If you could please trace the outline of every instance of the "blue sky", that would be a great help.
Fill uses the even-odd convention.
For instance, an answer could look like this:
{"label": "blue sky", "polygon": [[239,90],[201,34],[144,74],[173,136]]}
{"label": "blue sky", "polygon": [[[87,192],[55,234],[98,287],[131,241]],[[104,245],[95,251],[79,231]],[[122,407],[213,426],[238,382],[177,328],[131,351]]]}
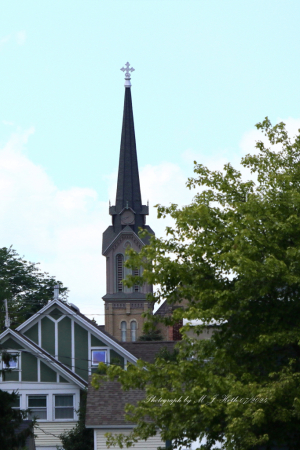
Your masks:
{"label": "blue sky", "polygon": [[[300,91],[299,87],[300,57],[300,1],[152,0],[103,1],[99,0],[27,1],[2,1],[0,21],[0,149],[0,201],[2,246],[13,244],[17,251],[32,260],[41,262],[41,267],[64,281],[71,289],[70,299],[88,313],[103,314],[101,298],[105,292],[104,263],[101,253],[101,234],[111,221],[107,211],[108,200],[114,201],[114,197],[121,129],[124,88],[122,66],[128,60],[136,70],[132,76],[132,91],[138,154],[144,202],[149,198],[150,203],[188,202],[191,194],[184,192],[184,180],[192,174],[193,159],[219,169],[225,161],[237,162],[246,151],[251,151],[255,137],[254,124],[268,115],[272,121],[286,120],[294,131],[300,126]],[[158,223],[153,209],[148,222],[160,235],[165,225]]]}

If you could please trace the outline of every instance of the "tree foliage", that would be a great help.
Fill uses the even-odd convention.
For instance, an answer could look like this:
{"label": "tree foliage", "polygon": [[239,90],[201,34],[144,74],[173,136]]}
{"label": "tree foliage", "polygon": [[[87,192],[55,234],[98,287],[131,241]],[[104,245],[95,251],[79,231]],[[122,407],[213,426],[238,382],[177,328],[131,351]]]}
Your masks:
{"label": "tree foliage", "polygon": [[0,328],[4,329],[4,322],[5,312],[3,303],[5,299],[8,301],[8,307],[11,320],[11,328],[15,328],[43,307],[48,301],[53,299],[53,289],[56,284],[60,284],[60,297],[62,300],[66,299],[67,293],[67,288],[61,283],[47,273],[42,273],[37,264],[29,262],[20,257],[12,247],[8,248],[0,248]]}
{"label": "tree foliage", "polygon": [[15,392],[11,393],[5,392],[0,390],[0,434],[1,450],[10,450],[19,449],[25,446],[25,441],[28,436],[33,436],[33,429],[34,421],[31,427],[25,428],[21,431],[18,429],[23,421],[27,415],[27,411],[18,410],[12,408],[13,404],[17,400],[18,396]]}
{"label": "tree foliage", "polygon": [[163,339],[160,330],[152,329],[151,329],[147,331],[145,330],[143,334],[139,337],[139,341],[160,341]]}
{"label": "tree foliage", "polygon": [[[201,319],[203,324],[193,328],[199,333],[212,321],[216,321],[216,331],[210,340],[199,340],[186,337],[177,346],[179,353],[175,361],[158,358],[154,365],[141,362],[125,371],[118,367],[109,367],[105,376],[110,379],[117,377],[125,389],[141,388],[146,390],[146,400],[133,407],[127,407],[132,419],[137,425],[130,437],[117,438],[125,444],[154,435],[158,426],[164,441],[172,439],[174,447],[206,436],[207,442],[201,449],[211,449],[216,441],[222,442],[223,448],[228,450],[267,449],[271,448],[300,449],[300,171],[300,134],[291,141],[282,122],[273,127],[267,118],[256,126],[266,135],[268,143],[256,142],[257,153],[242,158],[241,165],[251,170],[256,180],[243,181],[241,173],[229,164],[225,165],[223,172],[213,171],[195,162],[195,177],[188,180],[187,187],[199,189],[192,203],[182,208],[174,204],[168,207],[158,206],[159,217],[172,216],[176,225],[167,229],[167,239],[151,238],[151,245],[144,247],[139,255],[131,252],[131,267],[144,266],[143,281],[160,287],[152,296],[153,303],[166,299],[170,306],[185,298],[188,307],[175,309],[172,318],[174,323],[183,318]],[[94,375],[94,385],[97,386],[99,375]]]}

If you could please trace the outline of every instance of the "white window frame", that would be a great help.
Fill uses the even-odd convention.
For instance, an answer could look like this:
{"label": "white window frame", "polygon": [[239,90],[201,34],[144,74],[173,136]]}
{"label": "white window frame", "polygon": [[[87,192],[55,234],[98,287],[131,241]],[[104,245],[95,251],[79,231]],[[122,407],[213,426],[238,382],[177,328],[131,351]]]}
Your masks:
{"label": "white window frame", "polygon": [[97,368],[99,363],[93,363],[93,353],[94,351],[98,351],[105,352],[105,363],[106,365],[109,361],[108,360],[108,350],[107,348],[95,347],[91,347],[91,368]]}
{"label": "white window frame", "polygon": [[[37,421],[49,421],[49,417],[48,404],[49,401],[48,394],[40,393],[42,394],[28,394],[27,397],[27,408],[30,409],[40,409],[38,408],[45,410],[46,408],[46,418],[37,418]],[[45,397],[46,399],[46,407],[36,407],[34,408],[29,406],[29,398],[31,397]],[[33,415],[32,417],[34,417],[34,412]]]}
{"label": "white window frame", "polygon": [[[19,371],[20,369],[20,352],[18,351],[9,350],[7,351],[4,349],[2,353],[5,352],[5,353],[17,356],[16,363],[16,367],[7,366],[5,362],[4,362],[2,357],[2,369],[5,370],[10,370]],[[12,359],[10,362],[14,362]]]}
{"label": "white window frame", "polygon": [[[75,408],[75,403],[76,397],[74,393],[70,393],[67,392],[63,393],[59,393],[53,394],[53,403],[52,401],[53,407],[53,421],[58,422],[64,422],[73,421],[77,419]],[[67,396],[72,397],[73,401],[73,406],[66,406],[58,407],[56,406],[55,401],[56,397],[61,397],[63,396]],[[58,409],[62,409],[65,408],[71,409],[71,407],[73,412],[73,417],[71,418],[56,418],[55,414],[55,410]]]}

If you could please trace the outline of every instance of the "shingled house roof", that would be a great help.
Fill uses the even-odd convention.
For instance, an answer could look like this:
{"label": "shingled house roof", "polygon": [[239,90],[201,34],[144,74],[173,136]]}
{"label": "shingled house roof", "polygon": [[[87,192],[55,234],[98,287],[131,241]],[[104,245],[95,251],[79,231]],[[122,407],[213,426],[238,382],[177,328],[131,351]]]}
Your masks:
{"label": "shingled house roof", "polygon": [[162,348],[166,348],[169,352],[173,352],[176,341],[139,341],[135,342],[130,342],[120,343],[123,347],[137,358],[150,363],[154,363],[156,357],[159,352]]}
{"label": "shingled house roof", "polygon": [[94,389],[91,384],[91,376],[89,382],[87,399],[86,426],[88,428],[99,428],[124,426],[133,427],[134,424],[125,420],[125,405],[128,404],[136,405],[137,401],[145,399],[145,392],[137,389],[128,391],[123,391],[119,382],[115,381],[106,382],[97,390]]}

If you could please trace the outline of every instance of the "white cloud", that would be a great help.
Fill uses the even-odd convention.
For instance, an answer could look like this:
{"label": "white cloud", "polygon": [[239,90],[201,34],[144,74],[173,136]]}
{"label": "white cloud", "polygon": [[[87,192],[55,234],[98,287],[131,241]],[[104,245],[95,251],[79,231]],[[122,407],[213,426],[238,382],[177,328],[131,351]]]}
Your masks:
{"label": "white cloud", "polygon": [[26,40],[26,32],[23,30],[22,30],[13,35],[12,34],[4,36],[1,38],[0,39],[0,49],[12,39],[19,45],[24,45]]}
{"label": "white cloud", "polygon": [[[1,246],[8,246],[12,244],[17,251],[26,258],[35,262],[41,262],[41,269],[55,276],[71,289],[70,301],[78,305],[85,314],[94,314],[99,323],[104,322],[102,297],[105,293],[105,260],[102,254],[102,232],[112,223],[108,211],[108,202],[101,202],[95,189],[73,187],[66,190],[59,190],[44,169],[31,161],[24,154],[24,150],[33,131],[33,127],[25,131],[17,130],[0,152],[0,211],[1,217],[0,226]],[[165,205],[176,203],[180,206],[190,203],[195,191],[189,191],[185,185],[187,176],[192,176],[193,159],[200,161],[212,169],[222,169],[224,163],[230,161],[236,168],[242,156],[249,152],[253,153],[255,149],[255,141],[263,136],[255,130],[249,130],[241,139],[240,146],[234,155],[225,152],[209,157],[193,154],[192,150],[186,151],[183,157],[190,162],[188,175],[182,165],[165,162],[155,165],[147,165],[140,168],[141,190],[144,204],[150,201],[150,214],[146,221],[153,229],[157,236],[165,236],[165,226],[172,223],[170,219],[157,219],[154,205],[158,203]],[[114,205],[115,199],[117,172],[107,176],[109,197]],[[286,123],[289,131],[295,134],[300,125],[300,120],[288,119]]]}
{"label": "white cloud", "polygon": [[2,123],[7,126],[12,126],[15,124],[13,122],[5,120],[2,120]]}
{"label": "white cloud", "polygon": [[0,48],[6,44],[11,39],[11,35],[6,35],[8,36],[5,36],[1,38],[0,39]]}
{"label": "white cloud", "polygon": [[217,170],[222,171],[225,164],[230,161],[230,156],[232,157],[226,149],[220,150],[212,156],[204,153],[198,153],[190,149],[188,149],[183,152],[182,157],[185,162],[189,163],[192,171],[195,160],[198,164],[202,164],[207,167],[211,170]]}
{"label": "white cloud", "polygon": [[[256,141],[261,141],[268,146],[270,146],[269,142],[266,136],[259,130],[255,129],[250,130],[243,135],[240,142],[241,156],[248,154],[253,154],[259,152],[255,147]],[[300,127],[300,119],[289,118],[285,119],[279,119],[275,123],[283,122],[285,123],[288,134],[292,140],[298,132],[298,130]],[[277,148],[280,149],[280,144],[278,144]]]}
{"label": "white cloud", "polygon": [[26,40],[26,32],[24,31],[18,31],[20,32],[16,33],[16,41],[18,45],[24,45],[24,44]]}
{"label": "white cloud", "polygon": [[[102,255],[102,232],[112,223],[108,211],[108,202],[100,202],[96,191],[92,189],[75,187],[65,190],[59,190],[43,168],[33,163],[24,153],[30,135],[34,133],[34,127],[24,131],[17,131],[0,151],[0,213],[2,219],[0,223],[1,246],[13,246],[24,258],[41,263],[41,269],[56,277],[71,289],[69,300],[79,306],[85,314],[94,314],[99,323],[104,323],[102,296],[105,294],[105,259]],[[141,185],[144,203],[150,198],[150,215],[147,221],[158,236],[163,235],[165,227],[170,221],[157,220],[154,203],[168,204],[175,201],[181,205],[189,202],[192,195],[185,187],[186,176],[177,164],[163,163],[156,166],[148,165],[140,169]],[[115,173],[108,176],[111,198],[114,204],[117,177]]]}
{"label": "white cloud", "polygon": [[[43,168],[34,164],[21,152],[34,130],[32,128],[24,132],[18,132],[14,134],[6,145],[0,152],[0,213],[2,219],[0,223],[1,246],[8,246],[12,244],[21,255],[35,262],[41,262],[41,269],[46,271],[55,276],[71,289],[70,301],[82,308],[83,312],[99,314],[103,313],[101,297],[105,292],[105,262],[101,252],[101,233],[106,227],[109,222],[107,211],[107,205],[100,202],[96,192],[91,189],[71,188],[64,191],[60,190],[56,187]],[[103,316],[96,316],[99,322],[103,322]]]}
{"label": "white cloud", "polygon": [[147,165],[141,168],[140,172],[141,188],[143,201],[144,205],[149,199],[150,210],[150,214],[147,221],[158,237],[165,235],[165,230],[166,226],[170,226],[172,222],[171,218],[163,219],[157,219],[157,211],[155,207],[156,204],[160,204],[164,206],[168,206],[172,203],[182,206],[190,203],[195,193],[196,192],[188,190],[186,186],[187,176],[179,165],[166,162],[160,164],[155,166]]}

